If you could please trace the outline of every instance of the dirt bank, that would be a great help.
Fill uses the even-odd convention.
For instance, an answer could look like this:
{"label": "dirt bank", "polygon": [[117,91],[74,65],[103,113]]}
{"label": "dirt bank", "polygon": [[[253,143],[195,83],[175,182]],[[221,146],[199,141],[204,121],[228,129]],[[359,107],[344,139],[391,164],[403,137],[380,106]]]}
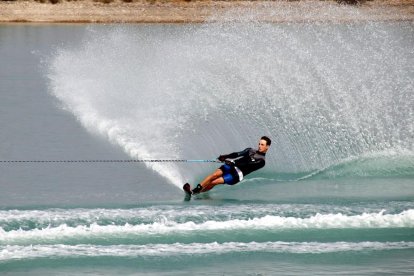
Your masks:
{"label": "dirt bank", "polygon": [[0,1],[0,22],[68,23],[184,23],[212,21],[225,18],[233,19],[238,18],[240,14],[247,13],[256,20],[272,22],[301,22],[318,21],[331,22],[370,20],[414,20],[414,0],[380,0],[364,1],[357,5],[350,5],[340,4],[336,1],[323,1],[313,0],[291,1],[183,1],[176,0],[164,1],[124,0],[81,0],[75,1],[53,0],[42,0],[46,1],[58,1],[55,5],[49,2],[43,3],[32,0],[19,0],[15,1]]}

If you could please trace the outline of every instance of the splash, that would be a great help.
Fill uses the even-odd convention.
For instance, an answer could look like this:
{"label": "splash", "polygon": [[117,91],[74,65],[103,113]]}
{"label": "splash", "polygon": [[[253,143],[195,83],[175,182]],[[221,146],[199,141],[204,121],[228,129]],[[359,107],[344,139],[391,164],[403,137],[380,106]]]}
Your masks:
{"label": "splash", "polygon": [[[256,145],[259,136],[268,135],[274,140],[268,156],[267,172],[308,172],[334,166],[352,158],[385,151],[414,152],[414,119],[413,74],[414,58],[411,45],[414,45],[413,26],[410,22],[395,23],[321,24],[270,24],[246,20],[194,25],[157,25],[89,27],[80,46],[75,48],[59,48],[51,59],[49,68],[50,90],[61,102],[66,109],[75,115],[86,129],[106,138],[123,149],[132,158],[156,159],[161,158],[209,159],[225,153]],[[206,168],[191,168],[191,176],[187,169],[175,164],[155,164],[148,165],[178,187],[184,181],[206,173]]]}

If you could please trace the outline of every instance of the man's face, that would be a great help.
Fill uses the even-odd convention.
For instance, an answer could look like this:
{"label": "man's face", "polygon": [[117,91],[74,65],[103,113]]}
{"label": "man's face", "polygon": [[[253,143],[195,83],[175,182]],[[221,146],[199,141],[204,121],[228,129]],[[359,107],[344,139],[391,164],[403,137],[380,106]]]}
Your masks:
{"label": "man's face", "polygon": [[266,141],[261,139],[259,142],[258,149],[258,151],[262,153],[266,153],[269,147],[270,146],[268,146]]}

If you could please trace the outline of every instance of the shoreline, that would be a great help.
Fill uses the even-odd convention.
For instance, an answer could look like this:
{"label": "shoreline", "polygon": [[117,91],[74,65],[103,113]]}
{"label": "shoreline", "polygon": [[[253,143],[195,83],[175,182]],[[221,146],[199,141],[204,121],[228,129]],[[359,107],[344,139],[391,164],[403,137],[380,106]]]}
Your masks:
{"label": "shoreline", "polygon": [[336,0],[265,1],[213,1],[205,0],[193,1],[175,0],[155,1],[135,0],[135,2],[123,2],[127,0],[108,0],[113,2],[108,3],[98,2],[94,0],[62,1],[55,4],[37,2],[33,0],[18,0],[14,1],[0,1],[0,23],[201,23],[219,21],[238,21],[249,20],[276,23],[337,22],[380,21],[414,21],[414,0],[368,0],[356,5],[339,4]]}

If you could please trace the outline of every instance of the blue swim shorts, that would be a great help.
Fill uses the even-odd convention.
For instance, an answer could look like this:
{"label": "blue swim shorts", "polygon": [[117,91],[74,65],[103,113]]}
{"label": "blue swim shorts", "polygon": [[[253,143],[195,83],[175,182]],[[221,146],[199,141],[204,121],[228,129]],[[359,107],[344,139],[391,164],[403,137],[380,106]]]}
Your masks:
{"label": "blue swim shorts", "polygon": [[223,175],[224,183],[229,185],[233,185],[239,182],[239,176],[236,170],[233,166],[227,164],[223,164],[219,169],[223,172]]}

